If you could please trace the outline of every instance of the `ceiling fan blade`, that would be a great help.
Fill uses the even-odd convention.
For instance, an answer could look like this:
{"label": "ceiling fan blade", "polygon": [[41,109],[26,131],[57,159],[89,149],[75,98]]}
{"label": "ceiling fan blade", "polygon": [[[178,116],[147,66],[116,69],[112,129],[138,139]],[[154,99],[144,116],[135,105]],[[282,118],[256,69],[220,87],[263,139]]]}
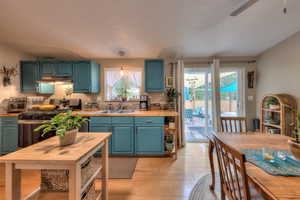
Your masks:
{"label": "ceiling fan blade", "polygon": [[249,0],[241,6],[230,14],[230,16],[237,16],[250,7],[254,4],[260,0]]}

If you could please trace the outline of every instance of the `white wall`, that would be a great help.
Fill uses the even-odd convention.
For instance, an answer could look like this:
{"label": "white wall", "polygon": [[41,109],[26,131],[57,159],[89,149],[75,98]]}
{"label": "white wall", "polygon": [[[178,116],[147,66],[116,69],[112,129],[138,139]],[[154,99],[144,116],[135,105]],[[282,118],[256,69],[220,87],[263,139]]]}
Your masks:
{"label": "white wall", "polygon": [[[10,48],[3,45],[0,45],[0,68],[3,64],[8,65],[14,65],[18,64],[19,65],[20,60],[30,60],[34,59],[34,57],[27,55],[23,53]],[[17,76],[12,78],[12,85],[4,87],[3,82],[2,84],[3,77],[2,73],[1,75],[0,73],[0,101],[1,101],[6,98],[10,97],[19,96],[20,94],[20,80],[19,67],[18,68],[18,74]]]}
{"label": "white wall", "polygon": [[[258,62],[257,71],[258,69],[257,96],[257,106],[261,101],[264,95],[270,93],[286,93],[294,96],[297,100],[299,107],[300,105],[300,48],[300,31],[298,33],[265,52],[259,57]],[[259,105],[257,108],[257,114],[259,109]]]}

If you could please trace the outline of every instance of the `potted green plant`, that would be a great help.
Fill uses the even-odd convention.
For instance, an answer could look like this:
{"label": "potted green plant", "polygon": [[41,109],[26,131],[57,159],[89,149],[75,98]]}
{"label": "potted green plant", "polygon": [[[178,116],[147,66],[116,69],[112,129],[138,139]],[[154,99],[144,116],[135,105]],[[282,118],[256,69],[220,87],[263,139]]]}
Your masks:
{"label": "potted green plant", "polygon": [[296,159],[300,160],[300,139],[299,141],[300,135],[300,112],[298,112],[297,115],[297,124],[295,130],[295,139],[292,139],[288,140],[289,148],[291,152]]}
{"label": "potted green plant", "polygon": [[180,94],[175,88],[171,87],[172,88],[168,88],[166,91],[167,100],[169,104],[170,109],[176,109],[176,101]]}
{"label": "potted green plant", "polygon": [[42,130],[42,136],[51,131],[55,131],[59,139],[59,142],[60,146],[64,146],[72,144],[76,141],[76,137],[79,129],[83,123],[84,123],[89,120],[77,114],[73,115],[71,111],[66,112],[68,113],[62,113],[55,116],[51,119],[52,120],[47,121],[35,129],[35,131],[38,131]]}
{"label": "potted green plant", "polygon": [[267,109],[268,108],[272,110],[279,110],[280,108],[279,102],[278,99],[277,99],[273,97],[269,97],[266,102]]}
{"label": "potted green plant", "polygon": [[168,152],[172,152],[174,147],[174,138],[172,134],[167,134],[165,140],[165,145],[166,149]]}

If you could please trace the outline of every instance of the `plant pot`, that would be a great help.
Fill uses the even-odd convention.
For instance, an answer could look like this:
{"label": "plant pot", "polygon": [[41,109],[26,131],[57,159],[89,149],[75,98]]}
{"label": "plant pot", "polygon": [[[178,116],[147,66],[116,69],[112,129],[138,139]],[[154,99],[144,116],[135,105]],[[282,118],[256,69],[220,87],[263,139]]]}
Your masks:
{"label": "plant pot", "polygon": [[280,109],[280,105],[278,105],[270,104],[269,107],[269,109],[274,110],[279,110]]}
{"label": "plant pot", "polygon": [[78,129],[73,129],[75,130],[68,131],[65,133],[65,137],[63,138],[59,137],[59,145],[61,146],[65,146],[70,145],[75,143],[78,131]]}
{"label": "plant pot", "polygon": [[174,144],[172,143],[166,143],[165,146],[166,146],[166,150],[169,152],[172,152],[174,147]]}
{"label": "plant pot", "polygon": [[296,143],[295,140],[288,140],[288,143],[290,151],[295,158],[300,161],[300,144]]}

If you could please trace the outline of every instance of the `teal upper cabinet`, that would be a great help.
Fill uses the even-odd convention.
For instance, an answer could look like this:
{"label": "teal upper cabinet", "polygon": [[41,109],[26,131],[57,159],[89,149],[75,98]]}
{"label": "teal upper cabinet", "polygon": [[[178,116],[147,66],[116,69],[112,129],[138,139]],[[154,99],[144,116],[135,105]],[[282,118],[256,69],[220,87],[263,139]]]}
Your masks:
{"label": "teal upper cabinet", "polygon": [[96,63],[92,61],[75,61],[73,64],[73,77],[74,89],[74,93],[98,93],[100,90],[99,76],[100,76],[99,70],[100,66]]}
{"label": "teal upper cabinet", "polygon": [[39,80],[39,63],[35,61],[23,61],[20,63],[21,69],[21,76],[20,85],[21,83],[20,89],[21,87],[21,92],[26,93],[36,93],[37,91],[37,82],[35,81]]}
{"label": "teal upper cabinet", "polygon": [[164,61],[162,60],[145,60],[145,92],[164,92]]}
{"label": "teal upper cabinet", "polygon": [[56,63],[57,65],[56,61],[40,61],[40,77],[49,76],[55,76],[55,73]]}
{"label": "teal upper cabinet", "polygon": [[40,61],[40,75],[41,77],[46,76],[53,76],[58,77],[67,76],[72,77],[73,73],[73,62],[71,61]]}
{"label": "teal upper cabinet", "polygon": [[37,84],[37,81],[41,79],[46,76],[63,77],[70,77],[74,84],[74,93],[98,93],[100,90],[100,83],[99,79],[100,73],[100,66],[93,61],[21,61],[21,91],[24,93],[31,93],[50,94],[54,93],[54,85],[48,84]]}
{"label": "teal upper cabinet", "polygon": [[71,61],[58,61],[56,67],[56,73],[55,75],[59,77],[65,76],[72,77],[73,73],[73,62]]}

